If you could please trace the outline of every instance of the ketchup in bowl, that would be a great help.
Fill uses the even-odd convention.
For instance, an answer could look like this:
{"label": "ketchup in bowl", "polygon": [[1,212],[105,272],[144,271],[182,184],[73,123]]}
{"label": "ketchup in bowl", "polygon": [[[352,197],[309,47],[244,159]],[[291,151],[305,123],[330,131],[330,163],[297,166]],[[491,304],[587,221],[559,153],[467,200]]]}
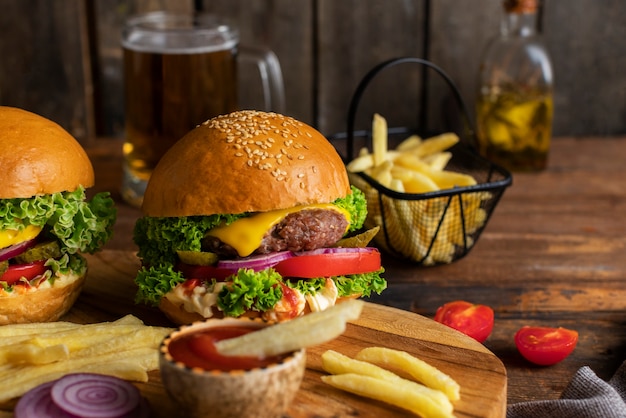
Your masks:
{"label": "ketchup in bowl", "polygon": [[256,357],[224,356],[218,353],[215,346],[216,342],[225,339],[233,338],[256,330],[249,327],[226,326],[203,329],[195,332],[184,334],[172,340],[169,345],[169,352],[174,361],[180,362],[191,368],[197,367],[206,370],[230,371],[235,370],[248,370],[266,367],[272,364],[280,363],[288,355],[260,358]]}
{"label": "ketchup in bowl", "polygon": [[269,356],[265,358],[249,357],[221,356],[216,350],[215,342],[252,332],[271,325],[258,320],[247,318],[222,318],[196,322],[192,324],[179,327],[164,339],[159,349],[159,363],[161,379],[169,396],[180,407],[181,415],[190,418],[239,418],[244,417],[275,418],[284,416],[300,387],[306,367],[306,352],[305,348],[280,356]]}

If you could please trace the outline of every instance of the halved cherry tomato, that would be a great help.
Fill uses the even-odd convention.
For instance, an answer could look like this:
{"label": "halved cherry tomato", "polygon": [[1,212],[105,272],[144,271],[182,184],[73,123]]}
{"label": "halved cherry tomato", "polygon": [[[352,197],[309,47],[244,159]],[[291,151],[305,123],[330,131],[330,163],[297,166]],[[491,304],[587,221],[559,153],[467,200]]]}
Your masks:
{"label": "halved cherry tomato", "polygon": [[378,251],[356,252],[343,252],[295,256],[286,260],[280,262],[274,266],[275,270],[284,277],[314,278],[340,276],[344,275],[374,272],[380,270],[381,266],[381,257]]}
{"label": "halved cherry tomato", "polygon": [[23,277],[30,281],[40,275],[44,274],[47,269],[45,265],[46,260],[40,260],[31,263],[10,265],[6,271],[0,276],[0,280],[12,285],[19,281]]}
{"label": "halved cherry tomato", "polygon": [[473,338],[479,342],[484,342],[491,333],[494,325],[494,312],[489,306],[478,304],[473,304],[469,302],[460,300],[447,303],[437,309],[434,320],[457,330]]}
{"label": "halved cherry tomato", "polygon": [[523,357],[534,364],[546,366],[555,364],[566,358],[574,349],[578,340],[578,331],[561,328],[523,326],[515,335],[515,343],[518,350]]}
{"label": "halved cherry tomato", "polygon": [[178,263],[176,266],[176,270],[180,271],[185,278],[202,280],[202,281],[214,279],[218,281],[223,281],[234,273],[231,270],[209,266],[194,265],[182,263]]}

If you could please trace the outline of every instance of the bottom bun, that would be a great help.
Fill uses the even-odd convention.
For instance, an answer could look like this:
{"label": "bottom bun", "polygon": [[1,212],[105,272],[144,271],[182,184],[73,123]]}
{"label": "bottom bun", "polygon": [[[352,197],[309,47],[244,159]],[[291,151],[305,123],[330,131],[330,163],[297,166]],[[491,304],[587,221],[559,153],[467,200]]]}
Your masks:
{"label": "bottom bun", "polygon": [[[198,321],[202,321],[209,319],[196,312],[189,312],[185,310],[183,304],[179,305],[172,303],[168,298],[162,297],[158,307],[165,315],[169,320],[178,325],[187,325]],[[362,295],[356,294],[351,296],[339,298],[334,302],[337,304],[352,299],[357,299]],[[265,316],[260,313],[255,311],[248,311],[243,314],[242,317],[248,317],[252,318]],[[213,309],[213,319],[220,319],[224,317],[223,313],[217,309]],[[307,304],[302,314],[307,314],[311,312],[308,304]]]}
{"label": "bottom bun", "polygon": [[23,292],[23,293],[0,296],[0,325],[20,323],[49,322],[56,321],[72,307],[80,293],[87,274],[83,274],[63,287],[54,287]]}
{"label": "bottom bun", "polygon": [[165,315],[169,320],[178,325],[185,325],[190,324],[194,322],[206,319],[198,313],[194,312],[189,312],[184,309],[183,305],[176,305],[167,298],[163,297],[158,307]]}

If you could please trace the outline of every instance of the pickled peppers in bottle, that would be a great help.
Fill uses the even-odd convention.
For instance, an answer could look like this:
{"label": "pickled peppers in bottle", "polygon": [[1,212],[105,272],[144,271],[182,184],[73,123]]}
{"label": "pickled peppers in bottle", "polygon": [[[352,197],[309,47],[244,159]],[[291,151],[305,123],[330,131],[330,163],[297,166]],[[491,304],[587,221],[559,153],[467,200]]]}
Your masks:
{"label": "pickled peppers in bottle", "polygon": [[538,0],[505,0],[503,4],[504,12],[499,35],[488,44],[481,62],[479,74],[479,89],[476,105],[476,120],[478,145],[481,154],[492,161],[512,171],[538,171],[546,168],[552,132],[553,108],[553,74],[550,59],[537,28],[537,12]]}

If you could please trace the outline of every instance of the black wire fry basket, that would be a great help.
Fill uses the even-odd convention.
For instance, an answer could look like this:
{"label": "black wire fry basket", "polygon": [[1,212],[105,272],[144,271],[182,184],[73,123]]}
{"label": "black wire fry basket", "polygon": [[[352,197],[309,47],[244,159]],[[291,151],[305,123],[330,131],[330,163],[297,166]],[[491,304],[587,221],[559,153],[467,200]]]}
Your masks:
{"label": "black wire fry basket", "polygon": [[[403,57],[383,62],[372,69],[359,84],[352,98],[348,115],[348,128],[346,132],[332,136],[331,140],[346,140],[347,155],[343,158],[348,164],[355,156],[355,147],[357,143],[372,145],[372,131],[354,131],[355,116],[361,97],[369,83],[382,71],[395,65],[407,63],[424,65],[439,74],[451,89],[465,119],[465,131],[458,142],[448,149],[448,161],[444,170],[468,175],[474,178],[475,184],[420,193],[400,192],[387,187],[365,172],[349,173],[350,182],[366,194],[368,214],[364,227],[369,229],[379,226],[380,230],[374,239],[375,245],[394,256],[427,266],[451,263],[465,256],[477,241],[505,190],[513,181],[509,172],[479,155],[474,146],[475,142],[474,132],[469,114],[457,87],[442,69],[430,62],[419,58]],[[392,144],[400,142],[417,131],[403,127],[388,128],[388,142]]]}

